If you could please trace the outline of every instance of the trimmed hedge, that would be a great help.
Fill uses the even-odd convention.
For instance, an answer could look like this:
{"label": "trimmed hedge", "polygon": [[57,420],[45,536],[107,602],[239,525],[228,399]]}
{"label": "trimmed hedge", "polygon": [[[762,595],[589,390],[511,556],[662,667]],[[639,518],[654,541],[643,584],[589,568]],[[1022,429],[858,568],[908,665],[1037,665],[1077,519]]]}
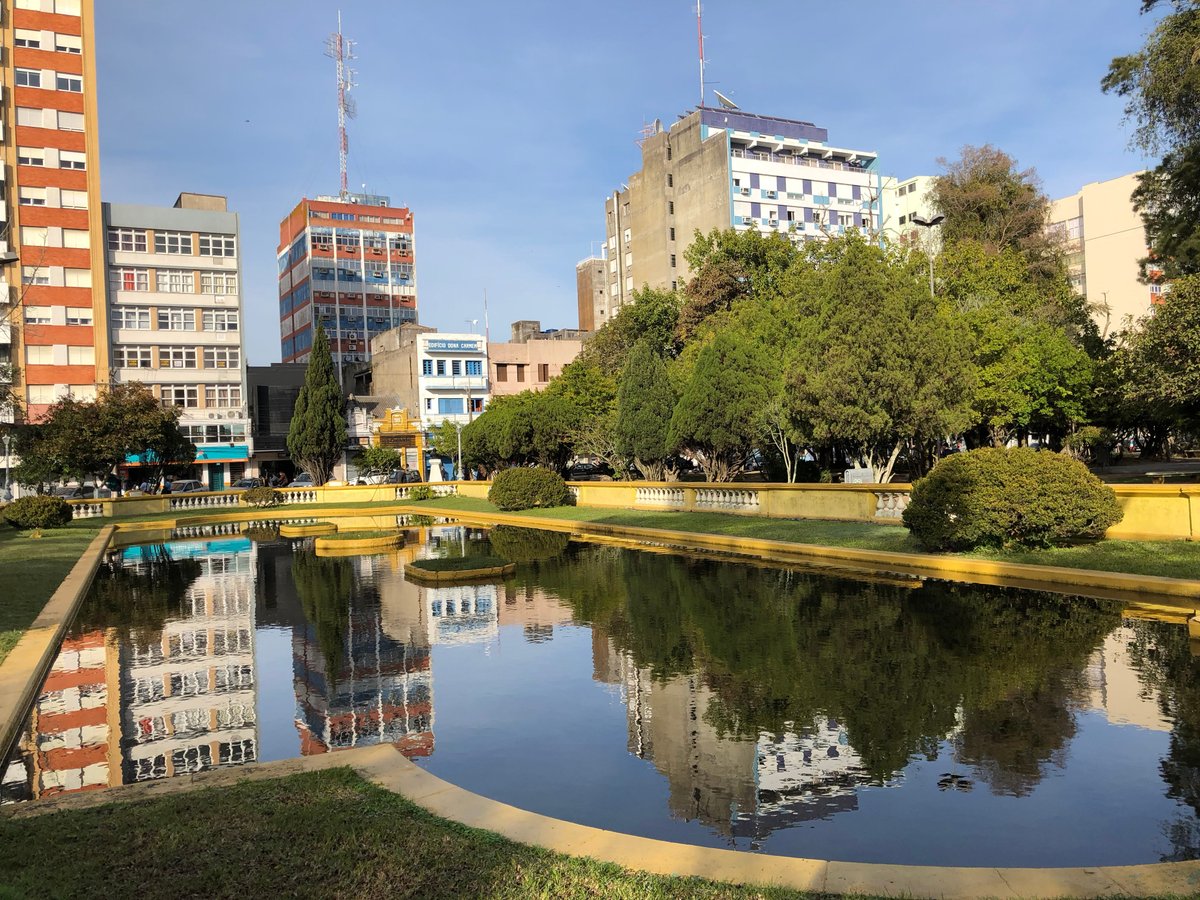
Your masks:
{"label": "trimmed hedge", "polygon": [[428,501],[436,498],[436,495],[431,487],[425,484],[421,484],[408,488],[406,494],[406,499],[413,502]]}
{"label": "trimmed hedge", "polygon": [[72,521],[73,514],[70,506],[63,498],[45,495],[22,497],[5,506],[3,512],[5,520],[18,529],[51,529],[66,526]]}
{"label": "trimmed hedge", "polygon": [[540,467],[521,467],[502,470],[495,475],[487,499],[503,511],[514,511],[532,508],[572,505],[573,498],[563,479],[551,470]]}
{"label": "trimmed hedge", "polygon": [[242,494],[242,498],[246,504],[255,507],[273,507],[282,504],[285,496],[279,491],[272,488],[263,486],[249,489]]}
{"label": "trimmed hedge", "polygon": [[1046,547],[1102,538],[1107,529],[1121,520],[1123,513],[1112,490],[1081,463],[1065,455],[1025,448],[985,448],[942,458],[927,477],[914,484],[910,503],[902,519],[921,546],[933,550],[967,550],[979,547]]}

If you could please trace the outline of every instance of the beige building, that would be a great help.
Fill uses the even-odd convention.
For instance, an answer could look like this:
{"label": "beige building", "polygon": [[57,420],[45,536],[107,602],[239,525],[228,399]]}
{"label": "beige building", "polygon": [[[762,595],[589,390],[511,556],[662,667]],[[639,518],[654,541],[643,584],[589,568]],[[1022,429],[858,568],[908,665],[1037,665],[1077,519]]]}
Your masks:
{"label": "beige building", "polygon": [[418,361],[418,334],[436,332],[434,328],[413,323],[406,323],[371,338],[369,348],[371,358],[369,367],[359,370],[354,377],[354,393],[386,398],[391,407],[406,409],[419,416],[419,385],[420,365]]}
{"label": "beige building", "polygon": [[1073,284],[1085,297],[1102,332],[1106,334],[1122,328],[1126,322],[1146,315],[1157,298],[1160,286],[1143,284],[1139,279],[1139,260],[1148,255],[1143,223],[1130,198],[1137,185],[1137,173],[1131,173],[1111,180],[1086,184],[1073,195],[1051,202],[1050,227],[1062,234],[1068,245],[1070,271]]}
{"label": "beige building", "polygon": [[591,332],[606,324],[607,306],[605,302],[607,281],[605,276],[606,260],[598,257],[590,257],[579,262],[576,267],[578,314],[578,326],[580,331]]}
{"label": "beige building", "polygon": [[656,119],[641,142],[642,168],[606,199],[607,295],[595,318],[597,327],[632,300],[634,291],[645,286],[672,290],[691,276],[683,254],[697,232],[733,229],[785,234],[796,243],[845,233],[854,228],[873,233],[879,228],[881,180],[876,171],[876,153],[830,146],[827,130],[808,122],[747,113],[739,110],[701,107],[666,128]]}
{"label": "beige building", "polygon": [[930,238],[935,242],[935,251],[940,244],[940,228],[927,229],[933,233],[925,234],[926,229],[915,224],[914,218],[919,217],[929,222],[935,213],[930,197],[935,176],[921,175],[905,179],[885,178],[883,184],[883,232],[888,238],[912,244],[922,244]]}
{"label": "beige building", "polygon": [[527,320],[512,324],[512,340],[507,343],[488,343],[489,386],[492,397],[514,395],[526,390],[541,390],[581,353],[582,345],[577,332],[567,330],[542,332],[538,322]]}

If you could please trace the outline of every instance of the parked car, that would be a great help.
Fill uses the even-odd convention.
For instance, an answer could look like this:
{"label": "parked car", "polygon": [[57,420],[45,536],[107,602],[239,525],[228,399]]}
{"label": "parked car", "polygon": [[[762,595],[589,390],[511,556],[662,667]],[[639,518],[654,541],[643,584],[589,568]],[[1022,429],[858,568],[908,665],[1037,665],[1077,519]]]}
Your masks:
{"label": "parked car", "polygon": [[315,487],[315,483],[311,475],[305,472],[302,472],[296,476],[296,478],[289,483],[288,487]]}
{"label": "parked car", "polygon": [[[71,485],[55,488],[51,495],[67,500],[74,499],[92,499],[97,496],[94,486],[89,483],[79,485]],[[100,487],[98,497],[107,498],[111,496],[111,491],[106,487]]]}
{"label": "parked car", "polygon": [[196,480],[184,479],[186,480],[178,480],[170,483],[164,493],[175,494],[198,492],[205,492],[207,489],[200,481]]}
{"label": "parked car", "polygon": [[387,483],[392,484],[418,483],[422,481],[419,471],[413,470],[395,470],[387,477]]}
{"label": "parked car", "polygon": [[262,479],[254,477],[240,479],[230,486],[229,490],[247,490],[262,487],[263,483]]}

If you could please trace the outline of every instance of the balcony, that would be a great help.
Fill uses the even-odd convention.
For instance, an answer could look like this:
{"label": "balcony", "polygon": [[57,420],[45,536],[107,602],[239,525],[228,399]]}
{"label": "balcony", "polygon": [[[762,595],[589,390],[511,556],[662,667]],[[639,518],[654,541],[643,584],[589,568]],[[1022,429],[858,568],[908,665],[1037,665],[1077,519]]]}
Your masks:
{"label": "balcony", "polygon": [[434,391],[458,391],[482,394],[487,393],[487,376],[421,375],[419,381],[422,388]]}

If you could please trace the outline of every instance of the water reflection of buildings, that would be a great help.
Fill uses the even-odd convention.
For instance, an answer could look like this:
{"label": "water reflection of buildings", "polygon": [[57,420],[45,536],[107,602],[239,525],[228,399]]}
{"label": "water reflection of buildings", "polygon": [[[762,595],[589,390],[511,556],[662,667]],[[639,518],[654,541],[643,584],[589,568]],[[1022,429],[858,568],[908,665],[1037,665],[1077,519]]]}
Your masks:
{"label": "water reflection of buildings", "polygon": [[[1108,721],[1158,731],[1171,731],[1172,724],[1164,714],[1158,692],[1148,687],[1137,667],[1130,658],[1129,646],[1139,638],[1139,631],[1131,621],[1107,634],[1101,647],[1094,652],[1089,660],[1087,672],[1092,708],[1105,711]],[[1144,629],[1140,632],[1144,636],[1153,633]]]}
{"label": "water reflection of buildings", "polygon": [[637,665],[598,630],[593,635],[594,678],[621,687],[627,713],[629,752],[652,763],[667,778],[671,813],[684,820],[697,819],[730,838],[761,839],[775,829],[857,808],[857,790],[872,780],[849,742],[844,725],[825,718],[781,735],[760,734],[756,741],[721,733],[707,714],[716,697],[700,675],[691,674],[659,679]]}
{"label": "water reflection of buildings", "polygon": [[[254,760],[257,755],[254,664],[253,553],[248,539],[169,544],[171,559],[194,558],[200,572],[184,593],[182,614],[168,619],[161,627],[92,629],[66,639],[35,701],[28,730],[3,778],[6,797],[31,799],[163,777]],[[119,564],[125,570],[144,573],[151,557],[137,547],[123,552]]]}

